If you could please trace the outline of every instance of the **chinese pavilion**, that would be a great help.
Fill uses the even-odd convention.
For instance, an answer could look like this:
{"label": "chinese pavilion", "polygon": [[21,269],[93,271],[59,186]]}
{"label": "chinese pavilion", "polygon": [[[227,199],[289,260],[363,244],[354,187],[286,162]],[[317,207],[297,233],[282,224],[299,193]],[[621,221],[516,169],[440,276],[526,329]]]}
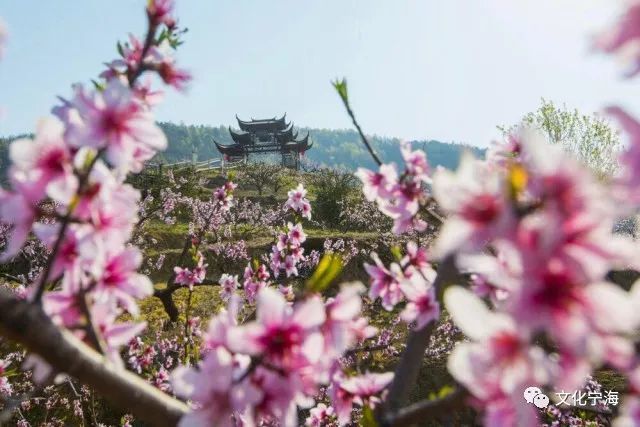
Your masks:
{"label": "chinese pavilion", "polygon": [[234,143],[227,145],[221,144],[214,140],[215,145],[225,160],[234,161],[241,160],[248,161],[249,154],[272,153],[280,153],[282,157],[282,166],[299,170],[300,162],[300,156],[312,147],[308,133],[304,138],[298,139],[298,133],[294,130],[293,123],[286,123],[286,114],[280,118],[265,119],[244,121],[236,117],[240,131],[236,132],[229,126],[229,132]]}

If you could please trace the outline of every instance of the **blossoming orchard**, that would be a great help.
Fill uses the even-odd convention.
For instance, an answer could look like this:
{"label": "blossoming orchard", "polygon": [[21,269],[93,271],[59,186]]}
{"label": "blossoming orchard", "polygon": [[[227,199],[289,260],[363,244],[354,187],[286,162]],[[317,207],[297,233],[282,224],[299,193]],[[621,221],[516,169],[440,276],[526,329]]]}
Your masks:
{"label": "blossoming orchard", "polygon": [[[345,231],[331,235],[323,217],[318,174],[288,171],[282,193],[275,191],[272,198],[248,196],[241,167],[208,171],[169,169],[153,175],[150,164],[170,143],[153,116],[165,89],[181,91],[198,83],[174,56],[187,34],[175,16],[173,0],[150,0],[146,5],[147,32],[122,41],[98,77],[73,86],[35,126],[33,135],[10,142],[5,184],[0,189],[0,367],[1,425],[340,426],[478,425],[505,427],[588,425],[640,426],[640,284],[618,282],[619,272],[640,271],[640,243],[632,236],[614,231],[619,222],[634,216],[640,206],[640,122],[618,105],[602,108],[626,140],[615,174],[604,179],[534,127],[518,126],[480,157],[464,153],[456,170],[431,166],[428,154],[406,141],[396,147],[402,163],[384,160],[357,123],[345,79],[333,85],[376,168],[359,167],[355,173],[357,191],[338,217]],[[606,54],[623,54],[629,65],[626,76],[632,79],[640,71],[640,2],[632,0],[615,25],[595,38],[594,48]],[[11,22],[0,21],[0,59],[11,55]]]}

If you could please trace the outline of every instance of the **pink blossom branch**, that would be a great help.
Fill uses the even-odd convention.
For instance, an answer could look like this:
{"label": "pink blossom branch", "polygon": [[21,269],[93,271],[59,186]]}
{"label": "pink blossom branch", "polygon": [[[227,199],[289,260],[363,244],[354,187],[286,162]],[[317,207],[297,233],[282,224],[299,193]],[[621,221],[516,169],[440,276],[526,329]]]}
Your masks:
{"label": "pink blossom branch", "polygon": [[[175,283],[176,274],[174,271],[170,277],[165,288],[160,290],[155,290],[153,295],[161,300],[164,308],[172,323],[177,322],[179,313],[172,296],[174,292],[183,287],[183,286]],[[177,262],[177,265],[181,266],[184,264],[186,255],[187,255],[192,243],[192,235],[187,235],[183,249]],[[205,225],[201,228],[196,237],[197,241],[196,249],[198,249],[201,241],[210,225],[215,212],[211,212],[206,221]],[[207,285],[216,286],[217,282],[206,280],[199,284],[195,284],[194,286],[201,285]]]}
{"label": "pink blossom branch", "polygon": [[[72,219],[73,209],[73,205],[71,205],[61,222],[60,230],[56,239],[47,264],[44,269],[43,273],[34,294],[33,301],[39,304],[46,289],[46,283],[49,278],[50,272],[64,238],[67,229]],[[129,86],[133,88],[137,79],[145,69],[143,65],[144,59],[154,42],[156,30],[158,26],[156,22],[149,18],[149,24],[145,39],[140,62],[133,73],[127,75]],[[87,183],[92,169],[105,150],[104,147],[98,151],[85,171],[79,175],[78,195],[82,194]]]}
{"label": "pink blossom branch", "polygon": [[[50,273],[64,239],[68,227],[71,222],[74,208],[74,203],[69,206],[67,213],[61,221],[60,229],[47,263],[45,267],[40,280],[35,291],[33,299],[35,303],[40,304],[41,300],[46,288]],[[78,188],[76,195],[77,196],[82,194],[89,179],[90,173],[97,161],[105,150],[103,147],[96,154],[91,161],[87,168],[83,173],[79,173]]]}
{"label": "pink blossom branch", "polygon": [[165,394],[134,374],[115,366],[70,333],[57,327],[40,307],[18,298],[6,291],[0,289],[0,334],[25,346],[29,351],[38,355],[54,368],[71,376],[95,390],[116,406],[155,426],[175,426],[181,417],[188,412],[188,408],[184,403]]}
{"label": "pink blossom branch", "polygon": [[144,61],[152,45],[154,44],[155,34],[158,27],[158,23],[148,14],[148,29],[140,57],[140,63],[134,68],[129,70],[127,77],[129,81],[129,85],[132,89],[134,87],[134,83],[141,74],[148,69],[147,65]]}
{"label": "pink blossom branch", "polygon": [[[398,411],[406,400],[416,381],[429,341],[429,339],[435,327],[435,323],[431,322],[422,329],[412,331],[408,338],[406,347],[397,366],[393,381],[389,387],[389,396],[386,402],[386,411],[393,413]],[[445,285],[455,280],[459,277],[459,273],[455,264],[455,259],[451,256],[445,258],[438,268],[436,277],[433,283],[433,285],[440,296]]]}

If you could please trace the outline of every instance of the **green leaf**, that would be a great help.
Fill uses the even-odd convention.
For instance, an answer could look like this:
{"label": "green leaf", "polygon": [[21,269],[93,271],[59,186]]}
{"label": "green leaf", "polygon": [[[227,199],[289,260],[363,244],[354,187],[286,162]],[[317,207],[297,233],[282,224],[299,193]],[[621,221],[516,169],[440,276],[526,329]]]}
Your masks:
{"label": "green leaf", "polygon": [[198,260],[198,251],[196,245],[195,245],[192,243],[189,249],[189,253],[191,256],[192,260],[194,264],[197,264]]}
{"label": "green leaf", "polygon": [[437,394],[438,398],[443,398],[451,394],[455,391],[455,388],[453,386],[449,385],[444,385],[438,392]]}
{"label": "green leaf", "polygon": [[332,82],[333,85],[336,90],[341,98],[345,103],[348,101],[348,91],[346,78],[342,78],[341,80],[336,79],[336,80]]}
{"label": "green leaf", "polygon": [[94,85],[95,89],[99,91],[100,92],[104,91],[105,87],[105,84],[94,79],[92,79],[91,82]]}
{"label": "green leaf", "polygon": [[337,254],[325,254],[319,263],[313,274],[306,283],[306,289],[310,292],[321,292],[328,288],[342,270],[343,264],[341,256]]}
{"label": "green leaf", "polygon": [[372,409],[368,406],[364,406],[363,410],[363,414],[361,419],[360,422],[360,426],[363,427],[378,427],[378,424],[375,418],[375,416]]}
{"label": "green leaf", "polygon": [[443,387],[436,392],[430,392],[428,395],[428,399],[431,400],[441,399],[449,395],[454,392],[455,388],[453,386],[449,385],[444,385]]}
{"label": "green leaf", "polygon": [[117,50],[120,55],[120,56],[124,56],[123,47],[120,41],[118,41],[117,44]]}
{"label": "green leaf", "polygon": [[398,261],[402,260],[403,257],[402,252],[400,247],[396,245],[395,245],[391,247],[390,250],[392,254],[395,258]]}
{"label": "green leaf", "polygon": [[156,41],[156,42],[158,45],[162,43],[165,39],[169,39],[169,34],[167,30],[166,29],[162,29]]}

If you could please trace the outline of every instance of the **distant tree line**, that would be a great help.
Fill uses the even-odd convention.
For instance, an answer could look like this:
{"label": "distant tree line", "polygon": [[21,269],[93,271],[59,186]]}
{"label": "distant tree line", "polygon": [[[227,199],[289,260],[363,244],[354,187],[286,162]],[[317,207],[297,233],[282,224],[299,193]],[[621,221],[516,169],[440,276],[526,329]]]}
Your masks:
{"label": "distant tree line", "polygon": [[[374,167],[373,162],[360,141],[357,132],[350,130],[299,128],[299,134],[304,136],[308,130],[314,143],[313,148],[306,153],[307,159],[318,166],[331,167],[336,167],[353,170],[357,167]],[[169,148],[161,154],[162,159],[169,162],[173,161],[190,159],[193,151],[197,153],[199,159],[203,159],[220,156],[211,140],[226,144],[232,143],[227,127],[198,126],[162,122],[160,125],[169,139]],[[479,157],[484,155],[484,150],[466,145],[454,143],[445,143],[433,140],[413,141],[414,146],[426,150],[430,163],[434,166],[440,165],[447,168],[456,169],[461,153],[465,150],[469,150]],[[400,139],[374,136],[371,139],[374,147],[385,161],[394,161],[401,163],[399,148]],[[258,161],[270,158],[254,157]]]}
{"label": "distant tree line", "polygon": [[[358,134],[351,130],[343,130],[300,128],[298,133],[302,136],[308,131],[314,143],[313,148],[306,153],[306,159],[316,167],[335,167],[348,170],[354,170],[358,167],[374,167],[372,160],[361,143]],[[200,161],[220,156],[212,141],[215,140],[226,145],[232,143],[227,126],[218,126],[190,125],[163,122],[158,123],[165,133],[169,142],[167,150],[159,154],[155,160],[169,163],[184,160],[190,160],[194,151]],[[456,169],[461,153],[465,150],[469,150],[479,157],[484,156],[484,149],[456,143],[445,143],[433,140],[412,141],[414,147],[426,150],[431,165],[435,167],[439,165],[451,169]],[[399,148],[400,139],[374,136],[370,140],[384,162],[393,161],[402,164]],[[0,137],[0,171],[3,178],[8,164],[8,143],[19,136]],[[273,156],[253,157],[257,161],[279,161]]]}

